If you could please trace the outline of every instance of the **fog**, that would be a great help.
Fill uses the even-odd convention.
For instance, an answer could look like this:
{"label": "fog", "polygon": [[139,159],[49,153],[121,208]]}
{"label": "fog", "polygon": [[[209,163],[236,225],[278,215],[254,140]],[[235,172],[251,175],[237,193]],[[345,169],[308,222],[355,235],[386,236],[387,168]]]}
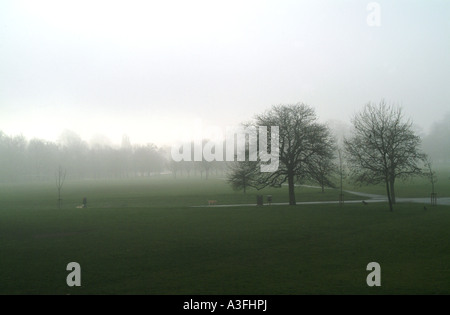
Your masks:
{"label": "fog", "polygon": [[[159,152],[199,124],[224,127],[247,121],[274,105],[303,102],[313,106],[322,121],[345,126],[350,124],[351,117],[365,104],[383,99],[403,107],[405,113],[424,133],[424,148],[443,161],[448,156],[440,151],[449,144],[442,132],[448,132],[450,93],[448,86],[450,79],[450,3],[446,1],[377,1],[375,6],[369,6],[369,1],[103,1],[1,1],[0,7],[0,126],[3,147],[2,166],[19,154],[38,157],[42,148],[56,160],[67,159],[71,150],[87,159],[88,153],[100,161],[108,149],[117,160],[124,159],[124,139],[128,139],[135,161],[134,166],[118,172],[117,177],[138,172],[136,151]],[[155,166],[145,172],[160,172],[165,168],[156,161]]]}

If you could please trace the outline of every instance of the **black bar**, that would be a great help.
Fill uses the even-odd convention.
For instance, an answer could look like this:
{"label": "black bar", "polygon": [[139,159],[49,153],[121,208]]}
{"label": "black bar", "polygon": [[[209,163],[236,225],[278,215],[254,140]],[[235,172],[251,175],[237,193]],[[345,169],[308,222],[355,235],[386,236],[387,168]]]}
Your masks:
{"label": "black bar", "polygon": [[[104,314],[110,311],[114,313],[124,310],[128,314],[134,314],[141,310],[146,314],[257,314],[306,314],[311,312],[318,313],[327,313],[334,314],[339,312],[364,314],[368,313],[386,313],[387,309],[397,306],[401,307],[403,314],[407,309],[412,311],[418,307],[429,305],[428,297],[420,296],[402,296],[398,295],[388,296],[320,295],[184,295],[96,295],[44,296],[40,295],[26,296],[16,296],[0,295],[0,301],[3,307],[11,306],[15,309],[30,310],[42,309],[47,311],[54,310],[61,314],[70,309],[70,313],[79,312],[83,314],[87,311]],[[445,307],[448,301],[445,296],[433,296],[433,307],[441,306]],[[264,305],[257,301],[265,301]],[[54,302],[50,299],[60,299]]]}

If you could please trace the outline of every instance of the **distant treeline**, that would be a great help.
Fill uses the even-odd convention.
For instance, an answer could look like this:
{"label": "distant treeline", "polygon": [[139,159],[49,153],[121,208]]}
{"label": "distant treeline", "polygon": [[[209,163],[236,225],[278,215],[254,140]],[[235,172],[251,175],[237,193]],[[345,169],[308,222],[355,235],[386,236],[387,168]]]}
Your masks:
{"label": "distant treeline", "polygon": [[[207,179],[210,174],[223,175],[227,168],[226,163],[201,161],[199,162],[174,162],[170,157],[170,148],[162,148],[152,144],[140,145],[136,144],[132,145],[125,135],[119,148],[108,144],[89,144],[81,139],[76,133],[69,131],[64,132],[57,143],[40,139],[26,139],[23,135],[10,136],[0,130],[0,182],[39,181],[54,181],[55,173],[59,166],[63,167],[67,172],[68,179],[88,179],[119,178],[151,176],[166,172],[170,172],[174,177],[181,176],[198,176]],[[446,114],[442,120],[435,123],[428,134],[422,137],[422,147],[436,165],[450,162],[450,114]],[[330,127],[336,135],[343,134],[344,125]]]}
{"label": "distant treeline", "polygon": [[431,128],[429,133],[423,137],[422,145],[424,150],[430,157],[436,165],[441,164],[450,164],[450,112],[446,113],[442,119],[434,123]]}
{"label": "distant treeline", "polygon": [[151,144],[145,145],[133,145],[124,143],[119,149],[106,145],[96,145],[90,146],[74,133],[65,133],[59,143],[38,139],[33,139],[29,141],[23,136],[9,136],[0,131],[0,182],[32,181],[45,181],[54,180],[56,170],[60,166],[66,170],[68,179],[103,178],[116,178],[134,176],[147,176],[161,173],[165,167],[165,161],[164,156],[160,149]]}
{"label": "distant treeline", "polygon": [[124,136],[121,146],[117,147],[107,144],[89,144],[81,139],[77,134],[71,131],[64,132],[57,143],[40,139],[27,140],[23,135],[9,136],[0,130],[0,182],[47,181],[54,181],[56,172],[60,165],[67,172],[67,180],[124,178],[153,176],[169,172],[175,177],[180,176],[196,176],[207,179],[210,173],[222,174],[226,166],[216,162],[173,162],[170,156],[170,148],[158,147],[153,144],[142,145],[138,144],[131,145],[129,138]]}

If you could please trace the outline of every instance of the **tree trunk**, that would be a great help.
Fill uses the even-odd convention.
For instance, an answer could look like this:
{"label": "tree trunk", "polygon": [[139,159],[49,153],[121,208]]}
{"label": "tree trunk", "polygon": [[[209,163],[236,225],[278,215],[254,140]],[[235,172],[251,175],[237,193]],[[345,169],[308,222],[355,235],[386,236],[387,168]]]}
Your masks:
{"label": "tree trunk", "polygon": [[296,205],[295,193],[294,186],[294,176],[293,174],[289,174],[288,177],[289,195],[289,205]]}
{"label": "tree trunk", "polygon": [[395,193],[394,184],[395,180],[393,179],[391,179],[390,182],[390,191],[391,199],[393,204],[396,204],[396,200]]}
{"label": "tree trunk", "polygon": [[324,174],[321,174],[321,190],[323,194],[324,192]]}
{"label": "tree trunk", "polygon": [[387,179],[385,180],[386,184],[386,188],[389,205],[389,208],[392,213],[393,211],[393,207],[390,193],[389,180]]}
{"label": "tree trunk", "polygon": [[61,209],[61,190],[62,189],[58,188],[58,209]]}

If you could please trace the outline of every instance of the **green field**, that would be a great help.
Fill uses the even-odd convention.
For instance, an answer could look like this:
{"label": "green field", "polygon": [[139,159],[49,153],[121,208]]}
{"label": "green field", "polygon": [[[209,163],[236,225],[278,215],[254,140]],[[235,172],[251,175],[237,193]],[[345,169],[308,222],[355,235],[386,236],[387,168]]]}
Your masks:
{"label": "green field", "polygon": [[[215,178],[207,180],[163,177],[165,176],[130,180],[67,182],[63,188],[63,206],[59,211],[56,206],[56,189],[53,184],[0,185],[0,294],[450,294],[450,206],[441,205],[424,209],[422,204],[397,204],[392,214],[386,204],[339,204],[249,207],[190,207],[207,204],[207,200],[214,199],[220,204],[255,204],[257,194],[273,194],[273,202],[287,202],[287,188],[250,191],[245,195],[231,190],[224,180]],[[318,189],[298,187],[296,201],[337,200],[337,192],[331,189],[322,194]],[[416,195],[416,191],[428,197],[427,182],[419,181],[398,185],[398,197]],[[81,265],[81,287],[68,287],[66,265],[73,260]],[[381,287],[368,287],[366,265],[373,260],[381,265]],[[443,197],[448,190],[448,176],[441,176],[438,194]],[[85,195],[88,200],[88,209],[76,209]],[[381,193],[377,187],[364,187],[366,191]],[[361,199],[347,193],[345,199]]]}
{"label": "green field", "polygon": [[[426,177],[414,177],[407,180],[397,180],[395,185],[396,197],[429,197],[432,190],[431,184]],[[440,168],[436,170],[435,187],[435,191],[439,197],[450,197],[450,168],[446,166],[440,166]],[[351,183],[348,178],[349,183],[345,183],[345,188],[349,190],[354,190],[376,194],[385,195],[386,191],[384,184],[374,185],[363,185],[359,186]]]}

